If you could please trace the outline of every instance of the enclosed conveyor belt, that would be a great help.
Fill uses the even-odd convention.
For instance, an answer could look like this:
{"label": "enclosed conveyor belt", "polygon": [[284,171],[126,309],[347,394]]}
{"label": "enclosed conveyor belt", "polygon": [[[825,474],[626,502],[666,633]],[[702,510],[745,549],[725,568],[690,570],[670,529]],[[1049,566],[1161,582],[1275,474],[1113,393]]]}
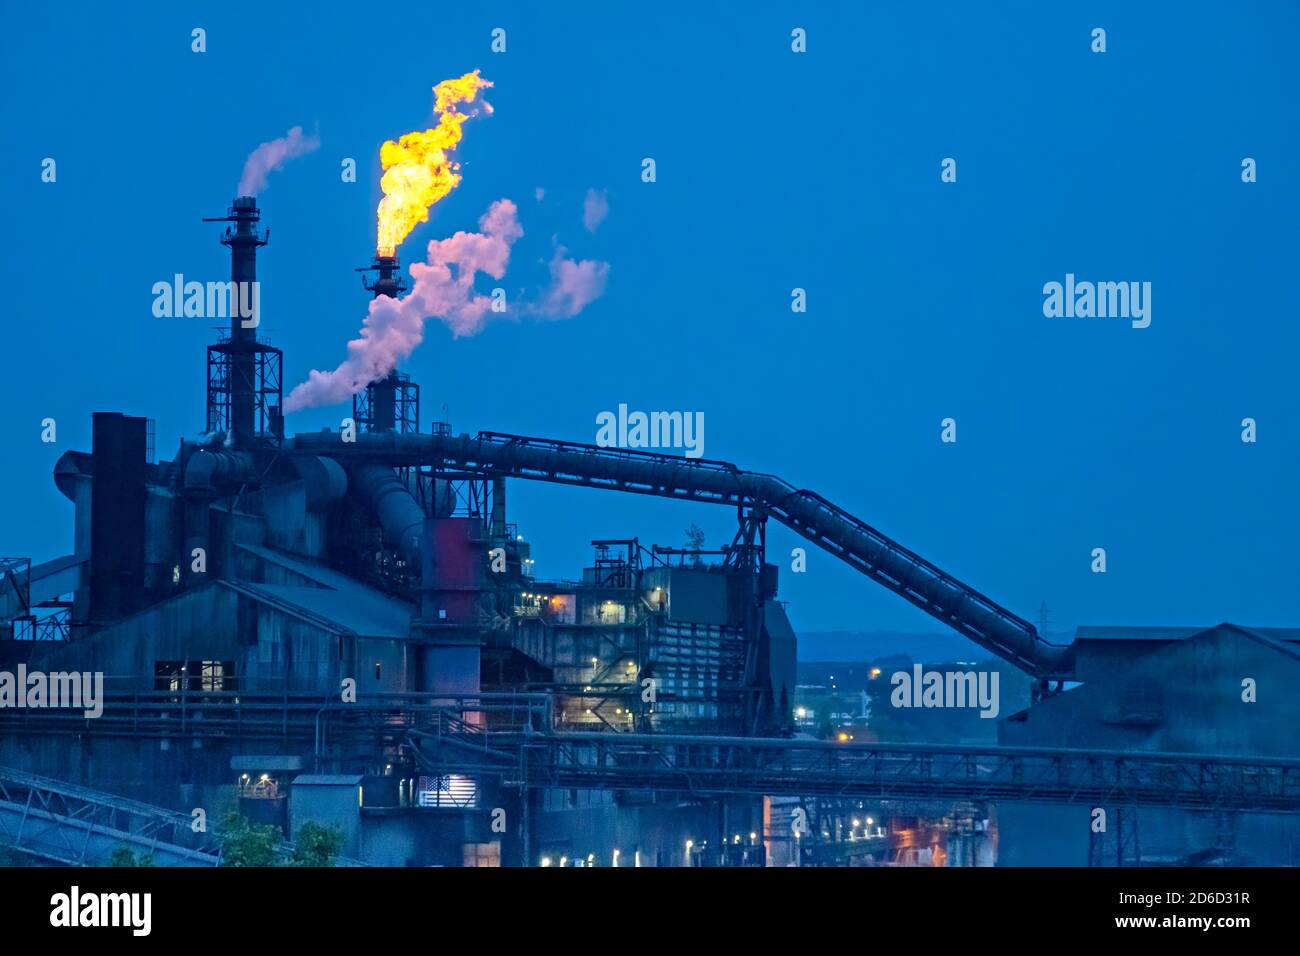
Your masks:
{"label": "enclosed conveyor belt", "polygon": [[1034,675],[1044,678],[1064,676],[1064,648],[1043,642],[1034,626],[817,494],[797,488],[771,475],[741,470],[725,462],[486,432],[475,436],[369,433],[345,444],[336,432],[297,435],[290,452],[332,456],[346,465],[359,460],[395,466],[425,465],[475,476],[512,477],[747,507],[761,510],[985,648]]}

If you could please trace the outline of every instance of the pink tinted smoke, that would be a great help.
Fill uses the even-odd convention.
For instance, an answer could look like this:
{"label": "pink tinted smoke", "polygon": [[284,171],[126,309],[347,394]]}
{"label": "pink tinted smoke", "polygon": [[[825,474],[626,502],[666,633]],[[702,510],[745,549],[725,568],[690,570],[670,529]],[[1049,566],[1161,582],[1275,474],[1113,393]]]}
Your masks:
{"label": "pink tinted smoke", "polygon": [[457,232],[451,238],[429,242],[427,262],[411,264],[412,290],[402,299],[380,297],[373,300],[358,338],[348,343],[348,358],[331,372],[311,371],[306,381],[296,386],[285,401],[286,412],[341,402],[363,390],[368,383],[384,376],[421,343],[426,318],[442,319],[457,337],[476,334],[490,315],[492,298],[474,291],[474,278],[479,271],[499,280],[504,277],[513,243],[524,234],[513,201],[501,198],[479,220],[480,233]]}
{"label": "pink tinted smoke", "polygon": [[610,267],[607,262],[595,260],[576,260],[565,257],[566,249],[559,247],[550,263],[551,283],[533,311],[552,318],[567,318],[575,316],[604,292]]}
{"label": "pink tinted smoke", "polygon": [[237,196],[256,196],[265,188],[269,173],[282,167],[288,160],[310,153],[319,147],[320,141],[316,134],[304,135],[302,126],[295,126],[283,137],[259,145],[246,160],[238,187]]}
{"label": "pink tinted smoke", "polygon": [[594,233],[599,225],[605,220],[609,211],[607,196],[603,191],[598,191],[593,188],[589,188],[584,199],[583,224],[587,231]]}

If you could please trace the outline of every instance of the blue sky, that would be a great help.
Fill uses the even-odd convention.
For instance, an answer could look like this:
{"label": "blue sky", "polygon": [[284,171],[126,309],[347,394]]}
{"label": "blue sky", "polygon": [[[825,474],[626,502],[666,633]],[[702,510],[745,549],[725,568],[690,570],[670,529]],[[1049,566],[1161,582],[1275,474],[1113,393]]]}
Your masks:
{"label": "blue sky", "polygon": [[[445,402],[456,431],[491,430],[592,441],[598,412],[618,408],[703,411],[707,453],[818,491],[1028,618],[1045,599],[1059,623],[1299,624],[1297,485],[1295,225],[1298,221],[1296,7],[1233,3],[1178,8],[1124,4],[895,4],[512,4],[359,6],[315,4],[309,17],[269,4],[32,5],[6,12],[0,55],[6,102],[3,128],[5,349],[0,552],[46,559],[70,549],[73,512],[51,482],[53,462],[67,448],[88,449],[93,409],[153,416],[161,458],[201,429],[207,320],[153,319],[151,285],[174,274],[219,279],[229,260],[206,216],[224,214],[248,151],[296,124],[319,129],[322,149],[275,172],[260,202],[273,239],[259,260],[264,328],[285,352],[286,387],[341,360],[368,304],[355,272],[373,252],[380,143],[429,122],[432,84],[479,67],[496,114],[470,122],[460,154],[464,182],[401,247],[408,262],[431,240],[472,228],[493,199],[514,199],[524,228],[504,286],[540,290],[555,244],[611,264],[606,294],[572,320],[496,322],[476,337],[456,340],[437,322],[403,369],[422,384],[426,423]],[[732,534],[729,510],[516,482],[511,506],[546,575],[576,574],[594,537],[627,536],[678,546],[692,521],[717,545]],[[934,630],[929,618],[819,552],[802,575],[788,572],[793,535],[775,528],[769,541],[796,628]],[[1152,325],[1043,317],[1041,286],[1070,272],[1082,279],[1151,281]],[[610,215],[593,236],[582,228],[582,197],[591,187],[608,191]],[[336,426],[346,407],[295,414],[291,431]],[[40,419],[57,419],[59,443],[40,444]],[[1107,548],[1107,574],[1089,572],[1092,548]],[[1259,442],[1242,444],[1239,422],[1258,419]],[[507,29],[507,53],[489,52],[491,28]],[[190,29],[206,28],[208,53],[190,52]],[[808,53],[790,52],[791,28],[807,29]],[[942,418],[957,419],[957,444],[939,442]],[[58,160],[58,183],[40,182],[42,158]],[[358,182],[340,181],[341,158],[357,158]],[[808,312],[790,312],[791,288],[807,289]],[[942,158],[958,160],[958,182],[940,182]],[[1240,182],[1245,156],[1258,160],[1259,182]],[[1095,26],[1107,29],[1107,53],[1089,51]],[[640,182],[645,156],[657,160],[658,182]]]}

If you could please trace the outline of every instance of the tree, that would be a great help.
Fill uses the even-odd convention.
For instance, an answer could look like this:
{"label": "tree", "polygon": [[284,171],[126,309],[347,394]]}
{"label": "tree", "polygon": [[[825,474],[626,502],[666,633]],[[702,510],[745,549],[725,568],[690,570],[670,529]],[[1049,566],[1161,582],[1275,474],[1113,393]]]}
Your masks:
{"label": "tree", "polygon": [[[687,550],[698,551],[703,550],[705,545],[705,534],[696,524],[692,523],[685,531],[686,543],[685,547]],[[702,558],[697,554],[692,556],[692,566],[697,568],[703,565]]]}
{"label": "tree", "polygon": [[111,854],[109,866],[114,867],[150,867],[154,865],[152,855],[142,853],[138,858],[128,846],[123,845],[117,847]]}
{"label": "tree", "polygon": [[343,842],[343,832],[335,827],[326,827],[313,822],[306,822],[299,828],[295,842],[293,854],[288,865],[310,867],[326,867],[334,865],[334,861]]}
{"label": "tree", "polygon": [[275,849],[281,841],[280,829],[274,826],[254,824],[245,818],[236,810],[230,810],[223,816],[217,833],[221,848],[221,866],[246,867],[271,866],[275,864]]}

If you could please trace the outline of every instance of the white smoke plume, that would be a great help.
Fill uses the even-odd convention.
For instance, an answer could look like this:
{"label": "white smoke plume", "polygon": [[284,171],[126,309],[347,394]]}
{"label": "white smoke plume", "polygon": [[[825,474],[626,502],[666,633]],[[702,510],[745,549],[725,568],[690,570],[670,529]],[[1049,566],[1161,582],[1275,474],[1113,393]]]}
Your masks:
{"label": "white smoke plume", "polygon": [[265,188],[269,173],[278,169],[289,160],[310,153],[320,146],[319,136],[315,134],[305,135],[301,126],[295,126],[283,137],[260,144],[248,157],[245,163],[237,191],[237,196],[256,196]]}
{"label": "white smoke plume", "polygon": [[529,307],[528,311],[551,318],[569,318],[578,314],[589,304],[603,294],[610,267],[607,262],[596,260],[576,260],[566,257],[567,250],[559,245],[550,263],[551,282],[538,303]]}
{"label": "white smoke plume", "polygon": [[400,299],[381,297],[373,299],[359,337],[348,343],[348,358],[331,372],[311,371],[306,381],[295,387],[284,403],[286,413],[341,402],[363,390],[367,384],[385,375],[422,342],[424,320],[434,316],[445,322],[457,337],[472,335],[481,329],[491,308],[491,298],[474,291],[475,273],[483,272],[498,280],[504,277],[512,245],[523,233],[514,203],[507,198],[494,202],[480,220],[480,233],[458,232],[450,238],[429,242],[427,263],[413,263],[410,270],[414,282],[410,294]]}
{"label": "white smoke plume", "polygon": [[608,199],[604,191],[598,191],[593,188],[589,188],[584,199],[583,224],[588,232],[594,233],[607,216],[609,211]]}
{"label": "white smoke plume", "polygon": [[[306,380],[294,388],[284,402],[285,413],[343,402],[392,370],[422,342],[425,322],[434,317],[446,324],[456,338],[472,336],[481,331],[492,314],[492,297],[475,291],[476,274],[484,273],[498,281],[505,277],[513,245],[524,233],[514,201],[504,198],[493,203],[479,221],[479,232],[457,232],[451,238],[429,242],[427,261],[411,264],[412,289],[404,298],[379,297],[372,300],[359,337],[347,343],[348,357],[332,371],[311,370]],[[512,306],[512,312],[560,319],[574,316],[603,293],[610,266],[606,262],[566,258],[566,248],[559,246],[550,263],[550,284],[537,301]]]}

